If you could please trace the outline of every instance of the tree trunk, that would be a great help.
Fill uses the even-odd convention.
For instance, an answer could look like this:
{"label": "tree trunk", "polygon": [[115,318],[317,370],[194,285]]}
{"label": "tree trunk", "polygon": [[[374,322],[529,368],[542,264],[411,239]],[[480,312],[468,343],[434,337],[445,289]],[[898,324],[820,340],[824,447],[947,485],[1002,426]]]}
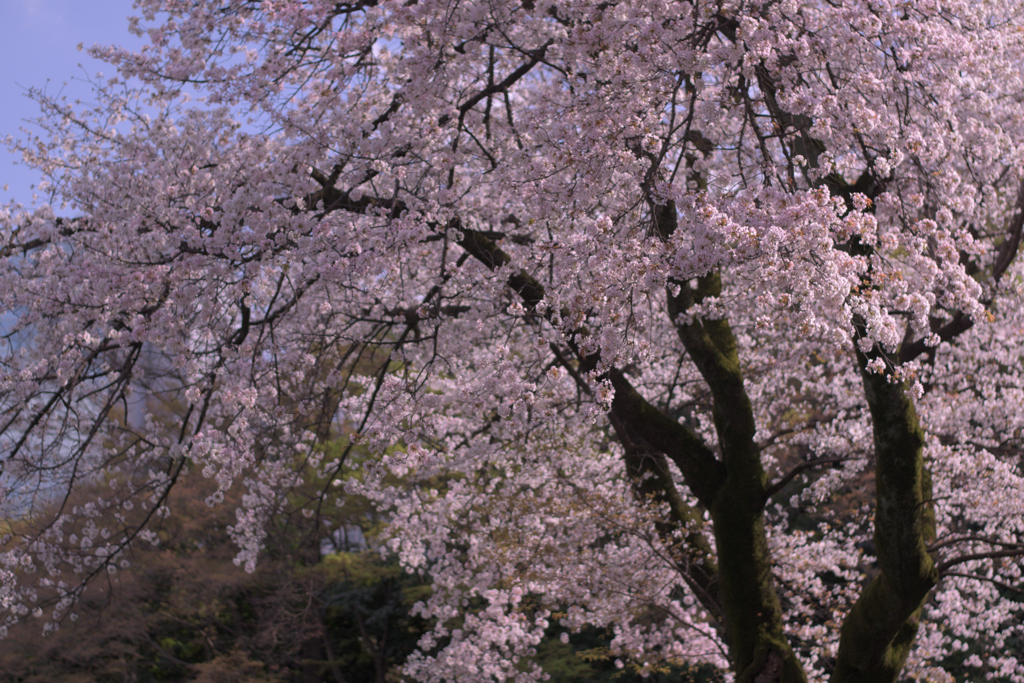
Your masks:
{"label": "tree trunk", "polygon": [[873,425],[876,465],[875,545],[881,572],[863,592],[844,622],[836,666],[831,680],[835,683],[889,683],[895,681],[903,667],[917,632],[924,600],[938,581],[938,572],[925,546],[934,539],[935,527],[930,481],[923,459],[925,439],[912,401],[901,383],[892,383],[886,375],[873,373],[867,369],[868,358],[858,351],[857,355]]}
{"label": "tree trunk", "polygon": [[721,276],[715,272],[698,279],[697,288],[691,288],[688,283],[674,283],[680,287],[678,295],[669,295],[669,313],[676,322],[679,337],[711,390],[713,401],[713,414],[726,476],[714,495],[710,508],[717,548],[720,594],[737,683],[804,683],[806,678],[801,665],[783,635],[781,609],[772,576],[772,561],[768,547],[763,515],[767,494],[767,477],[761,463],[760,450],[755,440],[756,426],[752,404],[745,390],[736,339],[727,320],[688,321],[685,311],[707,296],[718,296],[721,292]]}

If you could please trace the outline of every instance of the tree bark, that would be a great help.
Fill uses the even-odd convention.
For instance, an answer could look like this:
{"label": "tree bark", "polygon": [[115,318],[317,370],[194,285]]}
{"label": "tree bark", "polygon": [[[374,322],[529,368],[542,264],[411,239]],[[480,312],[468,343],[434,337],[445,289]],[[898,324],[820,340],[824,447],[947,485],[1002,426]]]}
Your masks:
{"label": "tree bark", "polygon": [[926,546],[936,534],[930,482],[923,458],[925,439],[912,400],[901,383],[894,383],[884,374],[873,373],[867,369],[868,357],[857,350],[857,359],[872,418],[876,464],[875,543],[880,573],[865,589],[843,623],[836,667],[831,679],[835,683],[894,683],[903,667],[917,632],[924,600],[938,581],[938,572]]}
{"label": "tree bark", "polygon": [[726,476],[714,495],[710,507],[718,558],[720,595],[725,614],[729,646],[738,683],[805,683],[806,677],[799,661],[784,637],[781,608],[772,577],[772,564],[764,522],[764,506],[767,499],[767,476],[761,464],[760,449],[755,441],[756,427],[752,404],[745,390],[736,339],[727,320],[690,320],[686,313],[696,303],[708,296],[718,296],[721,291],[721,277],[715,272],[698,279],[697,288],[691,288],[688,283],[673,283],[680,288],[677,295],[668,294],[669,311],[684,346],[711,390],[713,401],[713,415]]}

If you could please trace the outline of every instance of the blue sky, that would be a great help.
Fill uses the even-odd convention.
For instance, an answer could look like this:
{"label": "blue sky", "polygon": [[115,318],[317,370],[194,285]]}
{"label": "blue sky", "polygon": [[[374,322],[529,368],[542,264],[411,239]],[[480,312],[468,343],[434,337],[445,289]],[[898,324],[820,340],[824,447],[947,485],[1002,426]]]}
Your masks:
{"label": "blue sky", "polygon": [[[76,48],[78,44],[117,44],[138,47],[142,41],[127,32],[127,17],[133,13],[131,0],[0,0],[0,61],[4,66],[0,73],[0,140],[9,135],[19,136],[19,129],[27,125],[24,120],[35,117],[38,111],[35,103],[23,96],[28,86],[44,87],[51,92],[63,92],[85,98],[89,91],[82,81],[85,75],[113,71],[110,66],[91,59]],[[13,199],[29,205],[32,197],[31,185],[39,180],[35,172],[14,163],[18,158],[0,144],[0,190],[6,183],[8,190],[0,192],[0,204]]]}

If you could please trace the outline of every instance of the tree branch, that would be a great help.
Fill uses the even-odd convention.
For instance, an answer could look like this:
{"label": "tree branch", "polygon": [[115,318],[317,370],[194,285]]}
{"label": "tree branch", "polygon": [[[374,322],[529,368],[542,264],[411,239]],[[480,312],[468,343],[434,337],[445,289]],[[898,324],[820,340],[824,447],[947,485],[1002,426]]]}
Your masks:
{"label": "tree branch", "polygon": [[957,565],[976,560],[987,559],[993,559],[1024,556],[1024,548],[1017,548],[1017,549],[987,552],[983,553],[975,553],[962,556],[941,563],[936,567],[940,576],[947,570]]}
{"label": "tree branch", "polygon": [[805,462],[795,467],[775,483],[770,485],[766,490],[765,495],[766,499],[775,495],[785,488],[785,486],[802,473],[806,471],[820,466],[843,463],[851,459],[849,456],[836,456],[838,457],[822,458]]}

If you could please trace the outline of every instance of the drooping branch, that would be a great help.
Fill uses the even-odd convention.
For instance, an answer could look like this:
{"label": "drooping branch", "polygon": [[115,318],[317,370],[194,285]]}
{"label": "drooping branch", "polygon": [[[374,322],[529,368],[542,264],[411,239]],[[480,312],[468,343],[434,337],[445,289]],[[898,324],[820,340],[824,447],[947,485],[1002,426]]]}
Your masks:
{"label": "drooping branch", "polygon": [[[998,286],[1002,277],[1017,256],[1024,228],[1024,179],[1019,186],[1013,213],[1006,231],[1006,235],[998,249],[994,261],[990,278],[993,289]],[[956,311],[951,320],[943,324],[934,324],[931,331],[938,336],[940,342],[948,342],[971,329],[976,321],[961,311]],[[914,360],[924,354],[934,356],[935,346],[926,344],[924,338],[915,341],[902,344],[899,350],[898,359],[901,364]],[[982,302],[987,306],[991,304],[991,299]]]}

